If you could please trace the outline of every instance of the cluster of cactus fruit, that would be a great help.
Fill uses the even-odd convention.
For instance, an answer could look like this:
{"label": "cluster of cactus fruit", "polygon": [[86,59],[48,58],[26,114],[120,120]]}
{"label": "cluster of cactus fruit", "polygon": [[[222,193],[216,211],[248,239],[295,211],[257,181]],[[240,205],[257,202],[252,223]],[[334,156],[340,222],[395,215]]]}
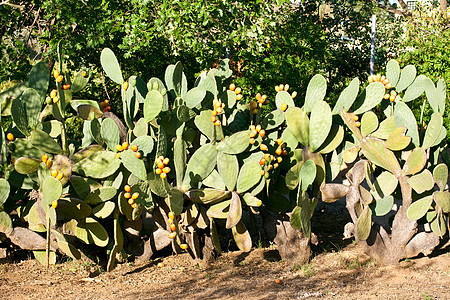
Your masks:
{"label": "cluster of cactus fruit", "polygon": [[[194,257],[201,257],[200,240],[206,229],[217,253],[221,251],[216,219],[224,219],[226,229],[231,229],[236,244],[243,252],[251,249],[252,241],[243,219],[243,214],[256,215],[261,205],[276,213],[289,213],[292,227],[302,230],[307,237],[311,237],[311,217],[319,200],[331,202],[346,195],[349,209],[355,224],[355,234],[359,241],[366,241],[372,231],[377,229],[371,217],[392,214],[395,200],[402,200],[410,221],[426,219],[436,236],[443,236],[448,225],[449,193],[446,187],[448,174],[447,165],[438,162],[446,134],[442,121],[445,104],[445,84],[439,80],[437,88],[427,77],[411,75],[412,69],[409,65],[400,72],[395,60],[388,64],[386,79],[375,77],[359,97],[360,82],[355,78],[342,93],[333,109],[324,101],[327,85],[324,76],[316,75],[309,82],[302,108],[295,106],[296,91],[290,94],[288,84],[276,86],[275,110],[262,117],[260,108],[270,100],[258,93],[249,103],[242,102],[242,90],[233,84],[227,59],[218,68],[201,73],[195,81],[194,87],[189,90],[181,62],[167,67],[164,82],[154,77],[147,82],[135,75],[125,81],[114,53],[109,48],[101,52],[101,63],[107,76],[120,86],[123,112],[120,119],[111,112],[107,101],[77,100],[71,96],[85,87],[89,79],[85,71],[62,75],[62,55],[54,76],[56,87],[43,107],[49,84],[50,73],[44,63],[38,63],[31,72],[28,85],[16,87],[10,110],[14,123],[7,136],[8,143],[2,138],[2,158],[11,157],[14,163],[0,180],[0,206],[6,202],[5,210],[0,212],[0,231],[12,236],[14,229],[8,212],[19,209],[21,218],[27,220],[31,231],[46,232],[46,248],[33,249],[37,258],[46,250],[46,262],[51,261],[57,251],[75,258],[81,257],[81,252],[73,245],[80,242],[106,248],[109,271],[117,260],[125,257],[124,236],[126,229],[142,222],[144,209],[161,218],[154,217],[158,226],[167,230],[174,249],[188,250]],[[434,113],[426,131],[422,133],[406,103],[419,97],[425,91]],[[73,111],[84,120],[82,144],[70,143],[65,131],[65,120]],[[27,203],[26,209],[14,207],[12,199],[32,189],[40,195]],[[331,182],[352,163],[354,167],[348,172],[351,186]],[[391,88],[398,93],[407,90],[386,104],[381,101]],[[381,107],[387,117],[380,123],[372,111],[376,107]],[[105,219],[112,219],[113,233],[104,228]],[[406,186],[414,191],[406,201]]]}

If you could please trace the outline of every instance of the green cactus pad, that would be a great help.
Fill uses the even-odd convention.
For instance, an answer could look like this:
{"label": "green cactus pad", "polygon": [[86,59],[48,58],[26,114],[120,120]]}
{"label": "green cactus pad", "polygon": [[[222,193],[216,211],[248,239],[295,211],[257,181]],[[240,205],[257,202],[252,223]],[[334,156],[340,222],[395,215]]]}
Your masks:
{"label": "green cactus pad", "polygon": [[225,190],[226,188],[226,186],[218,172],[214,169],[207,178],[205,178],[202,182],[202,184],[208,187],[213,188],[220,190]]}
{"label": "green cactus pad", "polygon": [[434,234],[439,237],[443,237],[447,231],[447,227],[445,218],[443,214],[439,214],[431,223],[430,226]]}
{"label": "green cactus pad", "polygon": [[39,117],[41,111],[42,105],[41,97],[36,90],[32,88],[27,88],[22,94],[20,98],[21,102],[24,106],[26,114],[26,118],[28,122],[28,126],[32,129],[36,129],[37,125],[40,124]]}
{"label": "green cactus pad", "polygon": [[29,130],[28,122],[25,108],[23,104],[19,98],[16,98],[12,100],[11,105],[11,115],[13,120],[17,127],[20,131],[22,133],[26,136],[28,136],[30,131]]}
{"label": "green cactus pad", "polygon": [[42,122],[42,130],[48,134],[53,138],[55,138],[59,137],[62,131],[62,123],[56,120],[52,120],[47,122]]}
{"label": "green cactus pad", "polygon": [[400,76],[400,67],[397,61],[392,59],[387,63],[386,68],[386,77],[392,85],[394,88],[397,84],[398,80]]}
{"label": "green cactus pad", "polygon": [[120,136],[119,129],[116,123],[110,118],[105,118],[102,123],[101,126],[101,135],[103,140],[109,148],[111,150],[115,152],[117,152],[116,147],[120,142]]}
{"label": "green cactus pad", "polygon": [[393,151],[397,151],[405,149],[411,142],[411,137],[407,136],[405,136],[405,133],[407,129],[404,127],[398,127],[391,133],[385,143],[386,147],[391,150]]}
{"label": "green cactus pad", "polygon": [[120,166],[122,162],[116,157],[116,153],[109,151],[99,151],[94,153],[88,157],[83,159],[77,163],[73,167],[73,171],[81,175],[82,175],[94,178],[105,178],[115,173]]}
{"label": "green cactus pad", "polygon": [[[443,191],[447,183],[449,174],[447,165],[446,165],[443,163],[441,163],[434,168],[433,173],[433,178],[436,184],[437,184],[441,191]],[[1,204],[1,200],[0,201],[0,206]]]}
{"label": "green cactus pad", "polygon": [[94,139],[99,145],[103,145],[103,140],[101,134],[101,124],[99,119],[92,119],[90,123],[90,128],[91,134]]}
{"label": "green cactus pad", "polygon": [[48,204],[46,205],[51,205],[53,200],[57,200],[61,197],[62,193],[62,186],[60,182],[60,181],[53,177],[47,177],[44,181],[41,188],[42,190],[44,203]]}
{"label": "green cactus pad", "polygon": [[247,130],[245,130],[233,134],[233,135],[226,137],[225,140],[218,145],[218,150],[221,152],[228,154],[239,154],[246,150],[248,148],[249,144],[249,138],[250,140],[249,134]]}
{"label": "green cactus pad", "polygon": [[[72,93],[77,93],[80,91],[84,89],[89,81],[89,76],[83,76],[83,71],[82,70],[75,73],[74,76],[72,83],[71,88]],[[89,72],[85,72],[87,73],[89,73]]]}
{"label": "green cactus pad", "polygon": [[291,107],[286,112],[286,118],[287,126],[289,130],[303,146],[309,146],[309,133],[310,121],[306,113],[302,109],[295,107]]}
{"label": "green cactus pad", "polygon": [[392,116],[387,118],[381,122],[379,127],[377,131],[376,131],[371,135],[377,138],[383,139],[387,139],[392,132],[397,128],[394,117]]}
{"label": "green cactus pad", "polygon": [[44,61],[40,61],[34,65],[31,70],[28,77],[29,86],[37,91],[42,99],[44,98],[46,91],[47,93],[49,83],[50,73],[49,69],[47,65]]}
{"label": "green cactus pad", "polygon": [[213,205],[226,199],[229,199],[231,195],[231,191],[224,191],[213,189],[205,188],[207,189],[196,189],[186,192],[186,196],[193,202],[203,204],[209,205]]}
{"label": "green cactus pad", "polygon": [[236,189],[238,193],[243,193],[247,191],[259,182],[261,177],[260,170],[261,172],[261,167],[258,162],[246,162],[241,168],[238,177],[237,182]]}
{"label": "green cactus pad", "polygon": [[[103,113],[102,112],[98,107],[98,105],[92,106],[94,105],[85,104],[81,104],[77,106],[76,110],[79,117],[85,120],[92,121],[94,116],[94,118],[98,118],[102,117]],[[56,106],[51,106],[54,107]]]}
{"label": "green cactus pad", "polygon": [[259,207],[262,202],[260,202],[262,201],[250,193],[245,193],[243,197],[243,199],[246,205],[248,206],[255,207]]}
{"label": "green cactus pad", "polygon": [[421,218],[426,214],[432,203],[433,199],[434,198],[430,195],[415,201],[410,205],[407,211],[407,217],[411,220],[417,220]]}
{"label": "green cactus pad", "polygon": [[14,167],[17,172],[21,174],[28,174],[33,173],[37,171],[40,163],[41,161],[37,159],[28,157],[22,157],[18,159],[14,162]]}
{"label": "green cactus pad", "polygon": [[416,99],[424,93],[425,88],[425,84],[427,77],[424,75],[419,75],[419,76],[415,78],[414,82],[407,88],[404,94],[402,99],[404,102],[408,102]]}
{"label": "green cactus pad", "polygon": [[370,205],[372,212],[375,216],[383,216],[390,212],[392,209],[394,202],[394,197],[390,195],[383,198],[377,200]]}
{"label": "green cactus pad", "polygon": [[446,89],[446,85],[444,80],[442,78],[437,81],[436,88],[432,80],[428,78],[426,78],[424,84],[425,91],[427,99],[434,112],[439,112],[442,116],[444,113],[445,109]]}
{"label": "green cactus pad", "polygon": [[383,171],[380,175],[377,176],[373,185],[374,189],[371,192],[375,199],[377,201],[383,198],[385,198],[393,193],[397,187],[398,183],[398,181],[396,177],[391,173],[387,171]]}
{"label": "green cactus pad", "polygon": [[136,137],[145,136],[148,134],[148,125],[144,118],[140,118],[136,123],[134,128],[133,129],[133,133]]}
{"label": "green cactus pad", "polygon": [[360,144],[361,150],[365,157],[375,164],[391,172],[396,176],[400,176],[400,166],[393,152],[387,149],[382,141],[377,139],[371,138],[365,138]]}
{"label": "green cactus pad", "polygon": [[143,113],[144,113],[144,118],[146,122],[149,122],[156,118],[159,114],[163,108],[164,100],[164,99],[160,92],[156,90],[151,90],[147,94],[145,99]]}
{"label": "green cactus pad", "polygon": [[316,175],[317,171],[316,166],[313,160],[307,160],[301,167],[300,171],[299,172],[299,181],[301,181],[301,189],[304,193],[308,188],[308,186],[312,184],[314,182]]}
{"label": "green cactus pad", "polygon": [[302,161],[300,161],[289,169],[289,170],[286,174],[285,180],[286,184],[286,187],[290,189],[291,190],[295,189],[298,186],[299,182],[299,173],[301,169],[304,162]]}
{"label": "green cactus pad", "polygon": [[360,82],[358,78],[354,78],[348,86],[343,90],[338,99],[332,111],[332,115],[338,114],[340,113],[342,109],[346,112],[348,111],[354,102],[357,96],[358,95]]}
{"label": "green cactus pad", "polygon": [[234,107],[236,104],[236,95],[234,91],[227,90],[220,95],[220,99],[222,103],[225,103],[226,107],[230,109]]}
{"label": "green cactus pad", "polygon": [[67,220],[74,219],[80,220],[85,218],[91,215],[92,211],[91,207],[87,204],[79,199],[71,198],[63,198],[58,200],[58,205],[56,209],[56,212],[58,216],[63,218]]}
{"label": "green cactus pad", "polygon": [[57,235],[57,243],[60,250],[66,255],[74,259],[81,259],[81,254],[74,246],[70,244],[63,238],[61,234],[54,230],[52,230],[52,232],[56,237]]}
{"label": "green cactus pad", "polygon": [[316,74],[310,81],[308,84],[305,99],[305,103],[303,109],[306,112],[310,112],[317,101],[320,101],[324,99],[326,93],[327,87],[326,79],[321,75],[320,74]]}
{"label": "green cactus pad", "polygon": [[102,151],[103,151],[103,147],[99,145],[91,145],[79,151],[70,157],[71,160],[75,163],[77,163],[86,158],[97,152]]}
{"label": "green cactus pad", "polygon": [[418,174],[410,177],[407,181],[408,183],[411,187],[416,193],[421,194],[426,191],[428,191],[432,189],[434,185],[434,181],[431,173],[429,170],[425,169],[425,170]]}
{"label": "green cactus pad", "polygon": [[295,106],[294,102],[290,94],[286,91],[281,91],[276,94],[275,102],[277,109],[277,110],[281,112],[281,108],[282,104],[286,104],[288,108],[292,107],[296,107]]}
{"label": "green cactus pad", "polygon": [[130,149],[121,152],[121,157],[123,164],[127,170],[128,170],[136,176],[142,180],[146,180],[147,178],[147,173],[144,162],[143,160],[136,157],[134,152]]}
{"label": "green cactus pad", "polygon": [[184,199],[184,192],[177,188],[171,188],[168,194],[168,198],[169,206],[170,210],[177,216],[180,215],[183,209]]}
{"label": "green cactus pad", "polygon": [[442,116],[438,113],[434,112],[431,117],[431,119],[427,127],[423,141],[423,143],[422,148],[427,149],[433,146],[435,142],[438,138],[440,134],[443,124],[443,120]]}
{"label": "green cactus pad", "polygon": [[197,183],[205,179],[212,171],[215,168],[217,156],[217,151],[215,147],[211,144],[205,144],[198,149],[192,156],[187,165],[183,182],[183,186],[185,190],[186,190],[197,185]]}
{"label": "green cactus pad", "polygon": [[92,205],[96,205],[100,203],[105,202],[111,199],[116,195],[117,191],[115,188],[111,187],[105,187],[107,186],[91,191],[84,200],[85,203]]}
{"label": "green cactus pad", "polygon": [[385,89],[384,85],[380,82],[374,82],[369,84],[366,88],[365,93],[365,97],[364,101],[360,107],[353,112],[356,114],[361,114],[373,108],[379,104],[382,100],[384,95],[385,95]]}
{"label": "green cactus pad", "polygon": [[153,172],[151,172],[147,174],[148,178],[147,182],[149,186],[151,191],[155,194],[160,197],[167,197],[167,190],[170,186],[168,184],[166,180],[161,179],[159,175],[158,175]]}
{"label": "green cactus pad", "polygon": [[332,121],[332,117],[331,110],[328,104],[324,101],[317,101],[312,108],[310,117],[309,132],[309,139],[310,151],[314,152],[320,147],[327,137],[329,133],[331,127]]}
{"label": "green cactus pad", "polygon": [[226,223],[226,229],[230,229],[238,224],[237,223],[241,220],[242,214],[242,206],[241,201],[239,196],[236,192],[232,192],[232,196],[228,213]]}
{"label": "green cactus pad", "polygon": [[370,134],[377,130],[379,124],[378,121],[376,114],[371,111],[366,111],[363,115],[361,119],[361,133],[363,137],[365,137]]}
{"label": "green cactus pad", "polygon": [[444,213],[449,213],[450,211],[450,195],[449,191],[437,191],[433,193],[433,198],[440,207]]}
{"label": "green cactus pad", "polygon": [[107,232],[103,226],[93,218],[89,217],[87,219],[86,217],[86,222],[85,227],[93,241],[97,246],[101,247],[105,247],[108,245],[109,239]]}
{"label": "green cactus pad", "polygon": [[359,217],[357,221],[356,228],[356,232],[357,236],[360,240],[364,241],[369,237],[372,225],[372,212],[368,205],[366,206],[363,211],[361,215]]}
{"label": "green cactus pad", "polygon": [[283,132],[280,138],[282,139],[283,143],[285,143],[286,147],[286,149],[288,149],[292,150],[297,148],[298,142],[297,138],[292,134],[288,127],[286,127]]}
{"label": "green cactus pad", "polygon": [[138,150],[145,156],[150,155],[148,154],[152,153],[154,146],[154,141],[152,137],[148,136],[141,136],[139,137],[138,137],[131,142],[130,145],[134,145],[138,146]]}
{"label": "green cactus pad", "polygon": [[302,229],[301,213],[301,207],[297,206],[293,209],[290,220],[291,227],[295,229],[300,230]]}
{"label": "green cactus pad", "polygon": [[262,121],[261,126],[266,130],[271,130],[278,127],[284,122],[285,118],[285,114],[280,110],[276,110],[267,114]]}
{"label": "green cactus pad", "polygon": [[109,77],[115,82],[118,84],[122,84],[124,81],[120,67],[117,59],[115,55],[111,49],[107,48],[106,48],[102,50],[100,58],[101,64],[103,68],[103,69],[107,75]]}
{"label": "green cactus pad", "polygon": [[10,217],[5,211],[1,211],[0,214],[0,232],[5,233],[6,233],[12,230],[12,221]]}
{"label": "green cactus pad", "polygon": [[240,221],[236,226],[232,227],[232,231],[233,237],[239,249],[244,252],[248,252],[251,250],[252,242],[250,235],[243,222]]}
{"label": "green cactus pad", "polygon": [[236,185],[239,171],[239,165],[237,157],[235,155],[227,154],[220,151],[217,156],[217,167],[218,171],[228,190],[234,190]]}
{"label": "green cactus pad", "polygon": [[415,148],[409,155],[403,167],[402,173],[405,175],[413,175],[421,171],[425,165],[427,161],[426,157],[426,153],[424,149],[422,148]]}
{"label": "green cactus pad", "polygon": [[168,91],[174,94],[175,97],[180,97],[186,92],[182,93],[182,89],[187,90],[187,85],[186,78],[183,72],[183,67],[182,63],[178,61],[175,65],[170,65],[166,68],[165,77],[165,81]]}
{"label": "green cactus pad", "polygon": [[203,110],[195,119],[194,123],[204,136],[205,135],[209,140],[213,140],[213,132],[215,126],[216,128],[216,140],[221,140],[224,138],[222,128],[221,126],[216,126],[211,122],[212,110]]}
{"label": "green cactus pad", "polygon": [[228,211],[225,211],[229,206],[231,202],[231,198],[230,200],[226,200],[210,206],[210,207],[207,211],[207,216],[211,218],[226,219],[228,215]]}
{"label": "green cactus pad", "polygon": [[416,76],[416,70],[415,66],[411,65],[406,65],[408,66],[404,67],[400,74],[400,76],[399,80],[395,86],[397,92],[400,92],[404,90],[412,84]]}
{"label": "green cactus pad", "polygon": [[176,181],[178,186],[180,186],[184,177],[184,175],[187,157],[187,146],[185,141],[181,138],[177,137],[174,143],[174,163],[176,174]]}
{"label": "green cactus pad", "polygon": [[190,109],[194,108],[202,102],[206,95],[206,89],[201,86],[197,86],[199,87],[195,87],[187,92],[184,96],[183,99],[185,102],[187,107],[192,108]]}
{"label": "green cactus pad", "polygon": [[47,153],[57,154],[62,152],[62,150],[58,143],[45,132],[40,130],[33,130],[30,137],[30,143],[37,148]]}
{"label": "green cactus pad", "polygon": [[342,142],[344,138],[344,129],[342,126],[338,125],[336,126],[332,126],[327,138],[326,139],[322,144],[322,145],[317,151],[323,154],[326,154],[331,152],[337,148]]}
{"label": "green cactus pad", "polygon": [[9,183],[6,179],[2,178],[0,178],[0,206],[1,206],[5,203],[9,196],[10,191],[10,187]]}
{"label": "green cactus pad", "polygon": [[15,140],[14,141],[14,149],[11,151],[13,156],[17,158],[24,156],[32,157],[40,159],[44,153],[44,151],[40,150],[32,145],[28,140],[24,139],[17,139]]}

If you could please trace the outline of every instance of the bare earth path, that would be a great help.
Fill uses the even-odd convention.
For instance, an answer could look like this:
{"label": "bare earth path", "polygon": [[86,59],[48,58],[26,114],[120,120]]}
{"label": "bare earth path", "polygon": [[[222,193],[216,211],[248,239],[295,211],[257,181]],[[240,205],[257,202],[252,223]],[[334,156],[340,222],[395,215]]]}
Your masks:
{"label": "bare earth path", "polygon": [[[0,264],[0,299],[246,299],[433,299],[450,299],[450,253],[430,258],[425,257],[402,262],[399,266],[378,267],[369,259],[361,254],[357,247],[350,245],[342,251],[317,255],[308,265],[291,268],[284,262],[275,260],[274,249],[255,249],[248,254],[233,252],[222,255],[214,264],[208,265],[194,262],[186,255],[173,256],[141,265],[122,264],[110,273],[89,274],[89,267],[79,262],[72,261],[56,265],[48,271],[35,260],[28,260],[13,264],[7,263]],[[159,261],[164,263],[165,267],[156,267]]]}

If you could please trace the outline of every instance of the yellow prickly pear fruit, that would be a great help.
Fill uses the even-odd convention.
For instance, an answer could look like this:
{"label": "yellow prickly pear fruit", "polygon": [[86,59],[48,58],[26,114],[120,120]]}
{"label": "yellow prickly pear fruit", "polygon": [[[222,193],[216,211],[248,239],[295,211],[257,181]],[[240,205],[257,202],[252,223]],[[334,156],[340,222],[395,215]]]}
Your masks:
{"label": "yellow prickly pear fruit", "polygon": [[47,154],[43,154],[42,157],[41,156],[43,162],[46,163],[48,160],[48,155]]}
{"label": "yellow prickly pear fruit", "polygon": [[234,91],[236,87],[234,83],[232,83],[229,85],[229,89],[230,91]]}
{"label": "yellow prickly pear fruit", "polygon": [[375,78],[375,81],[380,81],[381,79],[381,75],[379,74],[377,74]]}
{"label": "yellow prickly pear fruit", "polygon": [[131,191],[131,187],[129,185],[125,185],[124,188],[124,189],[126,192],[130,192]]}
{"label": "yellow prickly pear fruit", "polygon": [[159,175],[163,172],[162,169],[158,168],[155,170],[155,172],[158,176]]}
{"label": "yellow prickly pear fruit", "polygon": [[285,84],[284,89],[284,91],[288,91],[289,89],[289,84]]}
{"label": "yellow prickly pear fruit", "polygon": [[122,86],[125,92],[126,91],[127,91],[129,84],[126,80],[122,85]]}
{"label": "yellow prickly pear fruit", "polygon": [[56,79],[59,75],[59,71],[55,69],[53,72],[54,79],[55,77]]}
{"label": "yellow prickly pear fruit", "polygon": [[56,95],[53,99],[53,103],[55,103],[55,104],[59,101],[59,97],[57,96]]}
{"label": "yellow prickly pear fruit", "polygon": [[389,99],[390,98],[390,94],[388,93],[387,93],[382,97],[385,99]]}
{"label": "yellow prickly pear fruit", "polygon": [[123,150],[127,150],[129,145],[127,142],[123,142],[122,145]]}
{"label": "yellow prickly pear fruit", "polygon": [[128,204],[133,205],[135,203],[133,199],[129,198],[131,199],[128,199]]}
{"label": "yellow prickly pear fruit", "polygon": [[52,170],[51,173],[52,176],[56,178],[58,175],[58,171],[56,170]]}
{"label": "yellow prickly pear fruit", "polygon": [[374,75],[370,75],[368,78],[368,82],[371,83],[374,81]]}
{"label": "yellow prickly pear fruit", "polygon": [[120,152],[124,151],[123,150],[123,149],[122,145],[118,144],[117,146],[116,144],[116,150]]}
{"label": "yellow prickly pear fruit", "polygon": [[356,115],[353,117],[354,121],[358,121],[359,119],[360,118]]}
{"label": "yellow prickly pear fruit", "polygon": [[257,126],[256,124],[255,130],[258,132],[262,131],[261,130],[261,126],[259,123]]}
{"label": "yellow prickly pear fruit", "polygon": [[131,193],[127,192],[125,194],[124,192],[124,196],[126,199],[130,199],[131,197]]}
{"label": "yellow prickly pear fruit", "polygon": [[56,77],[56,81],[59,83],[61,83],[64,79],[63,75],[59,75]]}
{"label": "yellow prickly pear fruit", "polygon": [[278,92],[280,91],[279,86],[275,86],[275,91]]}
{"label": "yellow prickly pear fruit", "polygon": [[173,212],[169,212],[168,214],[168,218],[173,220],[175,217],[175,216]]}
{"label": "yellow prickly pear fruit", "polygon": [[249,143],[253,145],[256,141],[254,138],[250,138]]}
{"label": "yellow prickly pear fruit", "polygon": [[161,173],[160,176],[161,179],[165,179],[167,176],[167,174],[165,173]]}
{"label": "yellow prickly pear fruit", "polygon": [[240,101],[241,99],[242,101],[243,95],[242,94],[238,94],[237,96],[236,94],[236,100]]}
{"label": "yellow prickly pear fruit", "polygon": [[385,86],[385,89],[391,89],[392,88],[392,84],[391,83],[387,83]]}
{"label": "yellow prickly pear fruit", "polygon": [[55,210],[56,209],[58,205],[58,201],[57,200],[53,200],[52,202],[52,206]]}
{"label": "yellow prickly pear fruit", "polygon": [[282,91],[284,90],[284,85],[282,84],[279,85],[279,90]]}
{"label": "yellow prickly pear fruit", "polygon": [[257,108],[258,107],[257,102],[256,102],[253,100],[251,100],[250,103],[250,107],[252,110]]}
{"label": "yellow prickly pear fruit", "polygon": [[134,209],[137,207],[137,203],[134,203],[130,206]]}
{"label": "yellow prickly pear fruit", "polygon": [[287,106],[288,107],[286,103],[282,103],[281,108],[281,109],[283,112],[287,110]]}
{"label": "yellow prickly pear fruit", "polygon": [[56,179],[61,180],[64,176],[65,175],[61,172],[60,171],[56,177]]}
{"label": "yellow prickly pear fruit", "polygon": [[236,94],[240,94],[242,90],[241,89],[240,87],[236,87],[235,92]]}
{"label": "yellow prickly pear fruit", "polygon": [[384,81],[386,78],[384,75],[380,77],[379,81],[382,82],[384,85],[383,81],[384,83]]}
{"label": "yellow prickly pear fruit", "polygon": [[188,247],[188,245],[186,244],[180,244],[180,248],[184,250],[186,250]]}
{"label": "yellow prickly pear fruit", "polygon": [[221,121],[220,120],[216,120],[214,123],[215,126],[220,126],[221,125]]}
{"label": "yellow prickly pear fruit", "polygon": [[355,123],[356,127],[360,127],[361,125],[362,124],[358,121],[356,122]]}
{"label": "yellow prickly pear fruit", "polygon": [[52,160],[48,159],[50,160],[47,160],[46,164],[47,168],[51,168],[53,163]]}
{"label": "yellow prickly pear fruit", "polygon": [[262,201],[258,199],[256,203],[256,204],[258,207],[262,205]]}
{"label": "yellow prickly pear fruit", "polygon": [[293,91],[291,95],[291,96],[293,99],[297,96],[297,92],[295,91]]}
{"label": "yellow prickly pear fruit", "polygon": [[138,198],[139,197],[139,193],[137,192],[136,192],[132,194],[131,198],[134,200]]}
{"label": "yellow prickly pear fruit", "polygon": [[57,96],[57,91],[54,89],[53,89],[50,94],[50,97],[53,98]]}
{"label": "yellow prickly pear fruit", "polygon": [[173,232],[168,235],[170,239],[171,238],[172,239],[176,237],[177,235],[177,233],[175,232]]}

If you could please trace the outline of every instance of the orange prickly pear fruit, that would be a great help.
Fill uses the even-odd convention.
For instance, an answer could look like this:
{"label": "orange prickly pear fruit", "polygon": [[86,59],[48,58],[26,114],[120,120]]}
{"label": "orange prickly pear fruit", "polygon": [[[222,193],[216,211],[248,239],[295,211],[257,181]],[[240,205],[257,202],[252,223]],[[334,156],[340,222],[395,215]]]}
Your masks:
{"label": "orange prickly pear fruit", "polygon": [[10,141],[13,141],[14,139],[14,135],[12,133],[8,133],[7,135],[7,139]]}
{"label": "orange prickly pear fruit", "polygon": [[288,107],[286,103],[284,103],[281,105],[281,109],[283,112],[287,110],[287,106]]}
{"label": "orange prickly pear fruit", "polygon": [[232,91],[234,91],[236,88],[235,84],[233,83],[232,82],[229,86],[229,90]]}

